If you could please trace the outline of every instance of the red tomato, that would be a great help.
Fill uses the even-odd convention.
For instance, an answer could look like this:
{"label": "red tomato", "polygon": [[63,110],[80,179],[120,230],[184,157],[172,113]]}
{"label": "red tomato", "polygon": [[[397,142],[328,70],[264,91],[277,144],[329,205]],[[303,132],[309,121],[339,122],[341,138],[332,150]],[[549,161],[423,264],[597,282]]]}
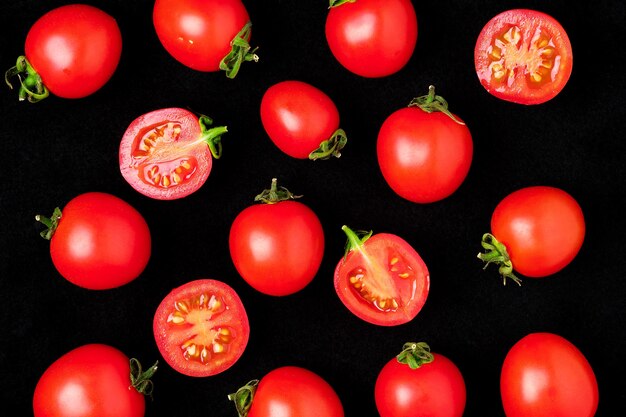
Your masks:
{"label": "red tomato", "polygon": [[375,386],[375,400],[378,411],[381,417],[462,417],[466,401],[466,391],[465,384],[462,374],[453,362],[441,354],[431,353],[428,345],[424,343],[406,343],[402,353],[387,363],[380,372],[377,378]]}
{"label": "red tomato", "polygon": [[202,71],[212,71],[225,70],[228,77],[235,78],[242,61],[257,61],[258,57],[254,53],[256,49],[251,50],[249,42],[251,35],[251,25],[248,13],[243,3],[239,0],[156,0],[153,11],[153,21],[159,40],[167,51],[177,60],[183,64],[195,70]]}
{"label": "red tomato", "polygon": [[510,278],[519,284],[519,280],[512,271],[516,271],[527,277],[536,278],[549,276],[561,270],[573,260],[581,248],[585,233],[585,222],[581,208],[573,197],[564,191],[557,188],[545,186],[533,186],[518,190],[505,197],[497,206],[491,218],[491,234],[484,234],[482,245],[487,251],[478,256],[488,264],[492,262],[500,265],[500,272],[506,284],[506,278]]}
{"label": "red tomato", "polygon": [[40,233],[43,237],[50,240],[50,252],[53,264],[61,275],[69,281],[81,287],[97,290],[116,288],[133,280],[142,273],[148,262],[151,252],[151,236],[147,223],[139,212],[126,202],[113,195],[97,192],[90,192],[79,195],[68,202],[62,211],[57,208],[50,219],[37,215],[37,219],[50,228]]}
{"label": "red tomato", "polygon": [[175,370],[185,375],[196,377],[205,377],[220,373],[230,368],[242,355],[248,342],[250,330],[247,314],[241,300],[233,288],[220,281],[208,279],[202,279],[189,282],[173,290],[162,300],[155,313],[153,324],[153,331],[157,346],[165,361]]}
{"label": "red tomato", "polygon": [[585,357],[571,342],[560,336],[549,333],[533,333],[524,337],[515,344],[506,355],[502,368],[500,384],[503,406],[507,417],[591,417],[595,415],[599,399],[598,386],[593,370]]}
{"label": "red tomato", "polygon": [[425,303],[429,292],[430,278],[427,266],[417,252],[404,240],[398,236],[386,233],[374,234],[370,233],[360,238],[345,225],[342,230],[347,234],[349,248],[347,254],[339,262],[335,270],[334,279],[335,290],[343,303],[354,315],[370,323],[385,326],[399,325],[411,321],[419,312]]}
{"label": "red tomato", "polygon": [[257,196],[256,200],[265,203],[249,206],[237,215],[231,227],[229,237],[229,245],[231,257],[238,272],[247,283],[257,290],[267,295],[280,296],[289,295],[301,290],[313,280],[321,264],[324,250],[324,233],[319,218],[309,207],[299,202],[291,200],[294,196],[282,187],[278,189],[276,179],[272,180],[272,188]]}
{"label": "red tomato", "polygon": [[226,127],[209,127],[213,121],[206,116],[197,116],[189,111],[181,108],[166,108],[147,113],[134,120],[124,133],[119,150],[119,164],[122,175],[131,186],[142,194],[155,199],[171,200],[184,197],[194,192],[204,184],[210,173],[212,166],[212,156],[218,159],[221,155],[221,135],[228,131]]}
{"label": "red tomato", "polygon": [[235,402],[239,415],[249,417],[319,417],[343,417],[344,413],[342,403],[334,390],[323,378],[311,371],[300,367],[286,366],[272,370],[259,381],[253,380],[233,394],[228,397]]}
{"label": "red tomato", "polygon": [[295,158],[306,159],[326,159],[332,156],[340,157],[340,151],[345,145],[347,139],[343,130],[339,129],[339,113],[334,103],[324,92],[309,84],[299,81],[284,81],[271,86],[265,93],[262,99],[260,108],[261,120],[266,132],[275,145],[286,154]]}
{"label": "red tomato", "polygon": [[348,70],[358,75],[371,78],[387,76],[397,72],[407,64],[413,53],[417,40],[418,29],[416,13],[410,0],[359,0],[351,2],[333,0],[326,20],[325,33],[328,45],[335,58]]}
{"label": "red tomato", "polygon": [[473,141],[469,130],[465,124],[447,110],[447,104],[444,99],[434,94],[434,87],[430,86],[430,95],[414,99],[409,106],[392,113],[384,122],[379,132],[377,142],[377,153],[378,163],[384,178],[394,192],[405,199],[417,203],[430,203],[444,199],[456,191],[465,179],[469,171],[473,156]]}
{"label": "red tomato", "polygon": [[156,371],[156,364],[142,374],[141,368],[135,360],[130,360],[124,353],[113,347],[102,344],[89,344],[74,349],[57,359],[42,375],[36,386],[33,399],[34,417],[143,417],[145,410],[144,394],[149,394],[151,390],[151,383],[148,378]]}
{"label": "red tomato", "polygon": [[544,13],[532,10],[514,9],[499,14],[490,20],[480,32],[475,48],[474,56],[476,72],[481,83],[492,95],[504,100],[522,104],[539,104],[554,98],[564,87],[571,76],[573,61],[571,44],[563,27],[552,17]]}
{"label": "red tomato", "polygon": [[20,74],[20,100],[27,98],[34,103],[48,96],[49,92],[62,98],[81,98],[89,95],[100,89],[112,76],[116,69],[120,59],[122,47],[122,37],[115,19],[101,10],[92,6],[81,4],[74,4],[59,7],[50,11],[37,20],[28,32],[25,44],[25,57],[19,57],[16,67],[7,71],[7,77]]}

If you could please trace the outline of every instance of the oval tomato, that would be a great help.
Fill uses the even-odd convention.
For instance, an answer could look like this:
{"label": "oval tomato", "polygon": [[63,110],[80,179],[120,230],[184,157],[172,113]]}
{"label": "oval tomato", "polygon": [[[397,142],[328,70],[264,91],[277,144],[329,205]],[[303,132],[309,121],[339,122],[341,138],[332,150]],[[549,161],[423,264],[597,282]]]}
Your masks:
{"label": "oval tomato", "polygon": [[229,369],[242,355],[248,342],[250,330],[247,314],[241,300],[233,288],[219,280],[201,279],[192,281],[174,289],[162,300],[155,313],[153,323],[153,332],[158,349],[165,360],[174,370],[188,376],[203,377],[214,375]]}
{"label": "oval tomato", "polygon": [[585,234],[585,222],[582,209],[573,197],[561,189],[545,186],[533,186],[520,189],[508,195],[496,206],[491,219],[491,234],[484,234],[482,244],[486,251],[477,256],[488,264],[495,263],[500,266],[500,272],[506,284],[506,278],[510,278],[519,284],[520,282],[513,272],[514,270],[527,277],[536,278],[549,276],[561,270],[573,260],[582,246]]}
{"label": "oval tomato", "polygon": [[407,64],[413,53],[417,40],[418,30],[416,12],[410,0],[360,0],[354,1],[332,0],[325,27],[325,33],[328,45],[335,58],[348,70],[358,75],[371,78],[387,76],[397,72]]}
{"label": "oval tomato", "polygon": [[395,111],[384,122],[379,132],[377,142],[377,153],[378,163],[384,178],[395,193],[410,201],[418,203],[429,203],[441,200],[449,196],[457,190],[465,179],[469,171],[473,156],[473,143],[470,131],[465,124],[447,110],[447,102],[439,96],[435,96],[433,86],[431,86],[429,95],[414,99],[408,107]]}
{"label": "oval tomato", "polygon": [[170,200],[185,197],[199,189],[206,182],[212,167],[212,157],[219,158],[221,154],[221,135],[228,131],[226,127],[210,127],[212,120],[206,116],[199,117],[187,110],[180,108],[164,108],[147,113],[135,119],[126,130],[121,141],[119,151],[119,165],[123,177],[133,188],[142,194],[155,199]]}
{"label": "oval tomato", "polygon": [[47,368],[36,385],[33,400],[34,417],[143,417],[145,410],[144,394],[150,394],[152,383],[148,380],[156,370],[156,364],[143,373],[137,361],[129,359],[124,353],[113,347],[102,344],[89,344],[74,349],[62,356]]}
{"label": "oval tomato", "polygon": [[247,283],[257,290],[267,295],[280,296],[289,295],[301,290],[313,280],[321,264],[324,250],[324,232],[320,221],[314,211],[304,204],[291,200],[295,197],[287,190],[277,186],[277,180],[273,179],[271,188],[258,195],[255,200],[264,202],[246,208],[235,217],[229,235],[229,247],[232,260],[238,272]]}
{"label": "oval tomato", "polygon": [[344,413],[342,403],[333,388],[322,377],[311,371],[297,366],[287,366],[273,369],[259,381],[253,380],[233,394],[229,395],[229,399],[234,400],[240,417],[274,417],[280,415],[280,417],[343,417]]}
{"label": "oval tomato", "polygon": [[98,290],[115,288],[134,280],[143,272],[149,260],[151,252],[151,236],[147,223],[139,212],[130,205],[116,196],[99,192],[88,192],[75,197],[61,210],[57,208],[51,218],[37,216],[37,220],[45,224],[49,228],[41,233],[43,237],[50,240],[50,254],[54,265],[60,274],[69,281],[83,288]]}
{"label": "oval tomato", "polygon": [[422,343],[405,343],[402,353],[388,362],[380,371],[375,384],[375,400],[377,409],[381,417],[462,417],[465,408],[466,398],[465,383],[462,374],[454,363],[446,357],[437,353],[431,353],[429,345]]}
{"label": "oval tomato", "polygon": [[335,289],[343,304],[356,316],[372,324],[390,326],[407,323],[417,315],[425,303],[429,292],[430,276],[426,265],[417,252],[404,240],[398,236],[386,233],[372,234],[371,232],[361,238],[346,226],[341,227],[348,236],[348,251],[335,268],[334,281]]}
{"label": "oval tomato", "polygon": [[278,148],[285,153],[295,158],[306,159],[326,159],[332,156],[339,157],[341,149],[345,146],[347,139],[343,130],[339,129],[339,113],[333,101],[323,92],[317,88],[305,82],[290,80],[280,82],[268,88],[261,101],[260,112],[262,124],[269,137]]}
{"label": "oval tomato", "polygon": [[549,333],[531,333],[520,340],[510,349],[506,356],[502,367],[500,385],[503,406],[507,417],[591,417],[595,415],[599,400],[598,385],[592,368],[587,360],[577,347],[561,336]]}
{"label": "oval tomato", "polygon": [[239,0],[156,0],[153,10],[153,22],[158,38],[168,53],[181,63],[195,70],[202,71],[213,71],[224,70],[229,78],[235,77],[243,61],[258,61],[258,56],[254,53],[256,48],[251,50],[249,42],[251,35],[251,25],[248,13],[243,3]]}
{"label": "oval tomato", "polygon": [[122,39],[120,30],[114,18],[98,8],[82,4],[71,4],[54,9],[46,13],[35,22],[27,34],[25,45],[25,56],[18,58],[17,65],[5,73],[7,78],[18,74],[21,85],[19,96],[21,100],[27,98],[32,102],[38,101],[48,96],[49,92],[62,98],[81,98],[89,95],[100,89],[112,76],[119,63],[122,47]]}
{"label": "oval tomato", "polygon": [[538,11],[523,9],[513,9],[499,14],[490,20],[480,32],[475,48],[474,55],[476,72],[481,83],[489,93],[503,100],[524,104],[540,104],[553,98],[564,88],[572,72],[573,61],[571,44],[566,32],[559,22],[549,15]]}

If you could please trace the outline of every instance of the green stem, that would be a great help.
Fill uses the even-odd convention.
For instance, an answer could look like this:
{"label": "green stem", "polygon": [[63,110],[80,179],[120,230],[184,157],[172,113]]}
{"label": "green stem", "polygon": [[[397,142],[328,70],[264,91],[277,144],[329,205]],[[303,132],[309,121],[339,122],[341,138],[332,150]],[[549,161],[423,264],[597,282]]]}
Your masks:
{"label": "green stem", "polygon": [[333,156],[339,158],[341,155],[341,151],[345,146],[347,142],[347,137],[343,129],[337,129],[330,138],[322,142],[319,147],[310,153],[308,157],[311,160],[315,160],[319,159],[324,160],[328,159]]}
{"label": "green stem", "polygon": [[353,3],[357,1],[358,0],[329,0],[329,9],[333,7],[337,7],[342,5],[346,3]]}
{"label": "green stem", "polygon": [[40,76],[35,70],[24,56],[19,56],[15,66],[8,69],[5,73],[5,82],[12,90],[13,86],[9,80],[17,75],[20,85],[18,96],[20,101],[27,99],[29,102],[34,103],[44,99],[49,96],[49,91],[44,85]]}
{"label": "green stem", "polygon": [[238,413],[238,417],[246,417],[252,405],[252,403],[259,381],[255,379],[250,381],[234,393],[228,395],[228,399],[234,402]]}
{"label": "green stem", "polygon": [[136,358],[130,358],[130,372],[131,386],[135,389],[140,393],[147,396],[152,397],[153,387],[153,383],[150,378],[152,377],[157,370],[158,366],[158,360],[149,368],[144,372],[140,363]]}
{"label": "green stem", "polygon": [[356,249],[363,245],[365,241],[366,241],[373,235],[373,231],[359,231],[355,232],[345,225],[343,225],[341,229],[342,229],[348,238],[345,249],[345,257],[351,251]]}
{"label": "green stem", "polygon": [[222,153],[222,149],[221,136],[228,131],[226,126],[214,127],[210,127],[214,121],[211,118],[205,115],[200,115],[199,119],[199,123],[201,127],[201,135],[202,139],[206,142],[212,154],[215,159],[219,159]]}
{"label": "green stem", "polygon": [[445,114],[458,124],[464,125],[465,123],[456,118],[448,109],[448,104],[446,100],[441,96],[435,94],[435,88],[432,84],[429,87],[429,94],[415,98],[409,103],[409,107],[415,106],[428,113],[437,112],[441,112]]}
{"label": "green stem", "polygon": [[46,226],[46,229],[40,232],[40,234],[45,240],[50,240],[54,234],[58,226],[60,220],[62,216],[62,212],[58,206],[53,210],[53,214],[49,217],[46,217],[42,215],[36,215],[35,218],[36,220]]}
{"label": "green stem", "polygon": [[490,233],[485,233],[482,238],[481,242],[481,246],[485,249],[485,253],[479,253],[478,258],[485,262],[485,269],[492,263],[499,265],[499,272],[503,279],[503,284],[506,285],[508,278],[520,286],[522,281],[513,273],[513,265],[508,253],[505,245],[500,242]]}
{"label": "green stem", "polygon": [[432,363],[434,359],[434,355],[430,352],[430,348],[428,344],[424,342],[410,342],[404,344],[402,352],[396,356],[399,363],[406,364],[412,369],[417,369],[425,364]]}
{"label": "green stem", "polygon": [[231,42],[231,51],[220,61],[219,68],[225,71],[228,78],[234,78],[237,74],[243,61],[253,61],[258,62],[259,58],[255,53],[258,48],[251,49],[249,42],[251,35],[251,22],[248,22],[233,39]]}
{"label": "green stem", "polygon": [[274,204],[279,202],[298,198],[302,196],[295,195],[290,192],[287,188],[283,187],[278,187],[276,178],[273,178],[272,180],[270,189],[266,189],[256,196],[255,197],[254,201],[259,202],[259,201],[266,204]]}

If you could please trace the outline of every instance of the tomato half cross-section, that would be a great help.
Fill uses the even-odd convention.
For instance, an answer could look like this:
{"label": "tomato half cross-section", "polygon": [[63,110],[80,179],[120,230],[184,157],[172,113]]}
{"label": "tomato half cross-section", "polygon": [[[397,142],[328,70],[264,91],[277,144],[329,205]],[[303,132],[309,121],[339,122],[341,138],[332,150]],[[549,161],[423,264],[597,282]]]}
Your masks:
{"label": "tomato half cross-section", "polygon": [[240,298],[234,289],[224,282],[211,279],[198,279],[175,288],[162,300],[155,313],[153,323],[153,332],[158,349],[165,360],[173,369],[185,375],[196,377],[205,377],[224,372],[236,363],[243,354],[249,340],[250,330],[247,313]]}
{"label": "tomato half cross-section", "polygon": [[214,121],[206,115],[198,115],[181,108],[164,108],[147,113],[135,119],[126,130],[122,138],[119,149],[119,166],[123,177],[134,189],[146,196],[156,199],[171,200],[185,197],[198,190],[206,181],[211,171],[214,158],[220,158],[222,151],[221,137],[227,130],[226,126],[211,127]]}
{"label": "tomato half cross-section", "polygon": [[553,98],[562,91],[569,79],[573,68],[572,46],[565,30],[556,19],[542,12],[528,9],[513,9],[501,13],[491,19],[480,32],[475,46],[474,57],[476,73],[484,88],[495,97],[511,102],[530,105],[543,103]]}
{"label": "tomato half cross-section", "polygon": [[342,227],[348,238],[348,248],[346,254],[339,262],[335,270],[334,281],[335,290],[343,304],[356,316],[370,323],[383,326],[393,326],[409,322],[420,312],[426,301],[430,285],[430,276],[426,265],[418,253],[403,239],[397,235],[386,233],[375,234],[371,232],[360,235],[346,226]]}

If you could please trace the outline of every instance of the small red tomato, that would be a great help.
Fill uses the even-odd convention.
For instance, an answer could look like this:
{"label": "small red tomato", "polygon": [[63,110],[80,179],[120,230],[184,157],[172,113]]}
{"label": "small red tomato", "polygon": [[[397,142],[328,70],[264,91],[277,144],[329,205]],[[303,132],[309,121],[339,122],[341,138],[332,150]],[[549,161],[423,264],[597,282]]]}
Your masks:
{"label": "small red tomato", "polygon": [[242,355],[248,342],[250,330],[247,314],[240,298],[232,287],[220,281],[209,279],[199,279],[187,283],[173,290],[162,300],[155,313],[153,323],[153,332],[158,349],[165,360],[173,369],[182,374],[195,377],[211,376],[223,372],[233,366]]}
{"label": "small red tomato", "polygon": [[40,234],[50,241],[50,254],[54,265],[60,274],[69,281],[83,288],[98,290],[115,288],[134,280],[144,271],[151,254],[151,236],[147,223],[139,212],[126,202],[115,196],[106,193],[90,192],[75,197],[61,210],[57,208],[51,218],[36,216],[37,220],[49,227]]}
{"label": "small red tomato", "polygon": [[318,271],[323,257],[324,247],[324,233],[319,218],[308,206],[293,200],[294,196],[283,187],[278,187],[276,179],[273,179],[271,188],[258,195],[255,200],[264,203],[249,206],[237,215],[231,227],[229,237],[229,247],[232,260],[238,272],[247,283],[257,290],[267,295],[280,296],[289,295],[301,290],[311,282]]}
{"label": "small red tomato", "polygon": [[253,380],[233,394],[229,395],[229,399],[234,400],[239,416],[253,417],[343,417],[344,413],[342,403],[334,390],[323,378],[311,371],[300,367],[290,366],[273,369],[260,380]]}
{"label": "small red tomato", "polygon": [[487,264],[494,263],[500,266],[499,270],[506,284],[506,278],[510,278],[519,284],[520,280],[514,275],[513,270],[529,278],[545,277],[556,273],[569,264],[576,256],[582,246],[585,234],[585,222],[582,209],[573,197],[561,189],[545,186],[533,186],[520,189],[508,195],[496,206],[491,219],[491,233],[483,236],[482,245],[486,252],[477,256]]}
{"label": "small red tomato", "polygon": [[345,146],[347,139],[344,131],[339,128],[339,113],[333,101],[323,92],[317,88],[305,82],[289,80],[280,82],[268,88],[261,101],[260,113],[263,126],[271,140],[281,151],[295,158],[306,159],[327,159],[332,156],[339,157],[341,149]]}
{"label": "small red tomato", "polygon": [[119,151],[119,163],[122,176],[134,189],[146,196],[157,199],[170,200],[185,197],[199,189],[206,181],[211,171],[213,157],[220,158],[222,149],[221,136],[228,131],[225,126],[210,127],[213,122],[209,117],[203,115],[199,117],[187,110],[180,108],[166,108],[147,113],[135,119],[126,130],[121,141]]}
{"label": "small red tomato", "polygon": [[342,227],[348,238],[348,249],[346,254],[337,265],[334,276],[334,287],[341,301],[356,316],[370,323],[385,326],[393,326],[409,322],[419,313],[426,301],[429,292],[430,276],[426,265],[417,252],[403,239],[393,234],[381,233],[373,235],[371,231],[362,238],[346,226]]}
{"label": "small red tomato", "polygon": [[235,78],[243,61],[257,61],[258,57],[248,43],[251,37],[251,22],[244,4],[239,0],[156,0],[153,10],[153,22],[158,38],[166,50],[177,60],[191,69],[205,72],[223,70],[229,78]]}
{"label": "small red tomato", "polygon": [[377,142],[377,153],[378,163],[384,178],[395,193],[408,200],[417,203],[429,203],[441,200],[449,196],[457,190],[465,179],[469,171],[473,156],[473,141],[469,130],[465,124],[447,110],[447,102],[441,97],[435,95],[432,85],[428,95],[414,99],[409,106],[392,113],[384,122],[379,132]]}
{"label": "small red tomato", "polygon": [[120,30],[114,18],[98,8],[82,4],[72,4],[59,7],[48,12],[38,19],[28,32],[25,44],[25,55],[18,58],[16,66],[7,71],[5,75],[7,79],[15,75],[19,76],[20,84],[19,99],[35,102],[47,97],[51,93],[62,98],[80,98],[90,95],[100,89],[111,78],[119,63],[122,47],[122,39]]}
{"label": "small red tomato", "polygon": [[129,359],[124,353],[113,347],[102,344],[87,344],[72,350],[59,358],[47,368],[36,385],[33,400],[34,417],[143,417],[145,412],[145,402],[144,395],[151,395],[152,383],[149,378],[153,375],[157,368],[156,364],[143,373],[137,359]]}
{"label": "small red tomato", "polygon": [[387,76],[396,73],[407,64],[413,53],[417,40],[418,30],[417,19],[414,7],[410,0],[332,0],[325,27],[325,33],[328,45],[335,58],[348,70],[358,75],[370,78]]}
{"label": "small red tomato", "polygon": [[507,417],[593,417],[597,410],[599,398],[597,381],[592,368],[587,360],[577,347],[561,336],[550,333],[531,333],[521,339],[510,349],[505,358],[501,372],[500,387],[503,406]]}
{"label": "small red tomato", "polygon": [[558,21],[546,14],[538,11],[523,9],[515,9],[503,12],[491,19],[480,32],[475,48],[474,57],[476,72],[481,83],[489,93],[503,100],[527,105],[543,103],[553,98],[564,88],[570,77],[573,65],[572,48],[567,33]]}
{"label": "small red tomato", "polygon": [[386,364],[379,373],[375,385],[375,400],[378,411],[381,417],[462,417],[466,402],[466,391],[465,384],[462,374],[454,363],[446,357],[440,354],[430,352],[430,347],[425,343],[406,343],[401,353]]}

